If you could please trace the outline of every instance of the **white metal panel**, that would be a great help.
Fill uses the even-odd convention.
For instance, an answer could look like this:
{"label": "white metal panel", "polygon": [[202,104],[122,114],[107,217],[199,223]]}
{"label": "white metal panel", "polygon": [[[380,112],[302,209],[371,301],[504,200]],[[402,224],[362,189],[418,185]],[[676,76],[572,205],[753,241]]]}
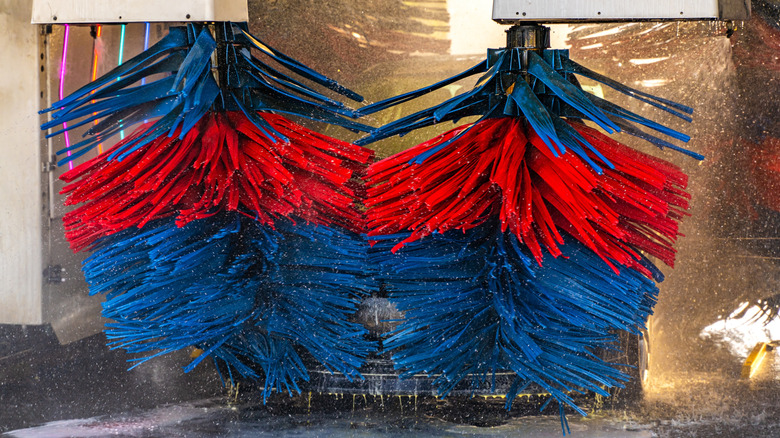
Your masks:
{"label": "white metal panel", "polygon": [[451,42],[450,51],[451,55],[484,55],[487,47],[502,47],[506,45],[506,37],[503,27],[491,20],[487,13],[493,0],[447,0],[447,9],[450,17],[449,38]]}
{"label": "white metal panel", "polygon": [[[507,39],[505,28],[493,21],[486,13],[492,6],[493,0],[447,0],[447,8],[450,18],[449,38],[451,42],[450,54],[458,56],[465,55],[477,55],[484,56],[487,48],[505,47]],[[570,25],[562,24],[550,24],[551,34],[551,47],[558,49],[567,47],[568,34],[571,29]]]}
{"label": "white metal panel", "polygon": [[648,1],[626,0],[494,0],[493,19],[499,21],[513,21],[520,20],[546,22],[554,22],[580,20],[621,21],[640,19],[645,20],[714,19],[720,18],[719,0],[652,0]]}
{"label": "white metal panel", "polygon": [[248,20],[247,0],[189,0],[185,1],[169,0],[33,0],[32,24],[75,24],[149,22],[225,21],[244,22]]}
{"label": "white metal panel", "polygon": [[38,110],[40,97],[38,72],[41,67],[40,63],[37,32],[39,27],[30,25],[29,0],[5,0],[0,7],[0,38],[4,47],[0,52],[0,65],[5,69],[0,78],[0,171],[0,323],[11,324],[42,324],[42,305],[41,164],[39,143]]}

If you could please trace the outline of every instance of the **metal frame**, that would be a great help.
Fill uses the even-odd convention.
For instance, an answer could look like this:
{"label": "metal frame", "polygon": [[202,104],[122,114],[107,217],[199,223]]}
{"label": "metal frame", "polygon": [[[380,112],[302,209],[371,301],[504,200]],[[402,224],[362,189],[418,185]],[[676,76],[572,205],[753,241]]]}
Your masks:
{"label": "metal frame", "polygon": [[246,0],[190,0],[184,1],[156,0],[33,0],[32,24],[101,24],[143,22],[202,22],[223,21],[244,22],[248,21],[248,10]]}
{"label": "metal frame", "polygon": [[645,20],[652,21],[689,20],[749,20],[751,8],[750,0],[661,0],[643,1],[621,0],[494,0],[493,9],[493,20],[506,24],[522,22],[558,23],[592,21],[604,22]]}

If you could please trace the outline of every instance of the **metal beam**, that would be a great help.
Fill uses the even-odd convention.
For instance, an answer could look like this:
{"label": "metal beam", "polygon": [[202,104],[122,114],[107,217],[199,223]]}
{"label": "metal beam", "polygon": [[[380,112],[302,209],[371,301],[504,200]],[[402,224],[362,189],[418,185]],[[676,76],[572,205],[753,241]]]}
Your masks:
{"label": "metal beam", "polygon": [[33,0],[32,24],[98,24],[144,22],[203,22],[224,21],[243,22],[248,21],[248,10],[246,0],[190,0],[184,1],[164,0]]}
{"label": "metal beam", "polygon": [[683,20],[745,20],[749,18],[750,10],[750,0],[657,0],[641,2],[633,0],[495,0],[493,7],[493,19],[503,23],[528,22],[553,23],[590,21],[608,22],[645,20],[656,21]]}

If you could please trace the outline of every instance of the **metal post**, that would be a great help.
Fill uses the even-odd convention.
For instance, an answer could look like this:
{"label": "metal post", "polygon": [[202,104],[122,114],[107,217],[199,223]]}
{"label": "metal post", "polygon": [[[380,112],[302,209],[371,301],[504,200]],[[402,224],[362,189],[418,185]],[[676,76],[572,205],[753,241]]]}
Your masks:
{"label": "metal post", "polygon": [[528,63],[528,51],[534,50],[541,55],[542,51],[550,47],[550,28],[537,24],[524,24],[520,25],[514,25],[506,31],[507,37],[507,49],[520,49],[522,54],[521,61],[521,70],[525,73]]}
{"label": "metal post", "polygon": [[[232,32],[228,36],[228,31],[233,29],[228,29],[229,23],[216,23],[213,27],[214,36],[217,43],[215,54],[211,61],[215,64],[212,68],[216,74],[215,78],[220,88],[228,95],[229,84],[227,58],[228,54],[227,47],[232,39]],[[220,105],[221,101],[218,99],[215,104]]]}

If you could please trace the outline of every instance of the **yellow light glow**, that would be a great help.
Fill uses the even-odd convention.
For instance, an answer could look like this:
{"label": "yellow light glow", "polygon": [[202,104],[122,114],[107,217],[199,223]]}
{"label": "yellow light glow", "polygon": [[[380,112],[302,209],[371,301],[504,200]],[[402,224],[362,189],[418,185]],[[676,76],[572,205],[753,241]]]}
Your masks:
{"label": "yellow light glow", "polygon": [[760,342],[754,348],[748,356],[743,365],[741,372],[741,377],[744,379],[748,379],[753,377],[759,369],[766,356],[768,343]]}
{"label": "yellow light glow", "polygon": [[671,57],[667,56],[664,56],[666,57],[648,58],[631,59],[628,61],[632,64],[637,65],[642,65],[651,64],[667,60]]}

